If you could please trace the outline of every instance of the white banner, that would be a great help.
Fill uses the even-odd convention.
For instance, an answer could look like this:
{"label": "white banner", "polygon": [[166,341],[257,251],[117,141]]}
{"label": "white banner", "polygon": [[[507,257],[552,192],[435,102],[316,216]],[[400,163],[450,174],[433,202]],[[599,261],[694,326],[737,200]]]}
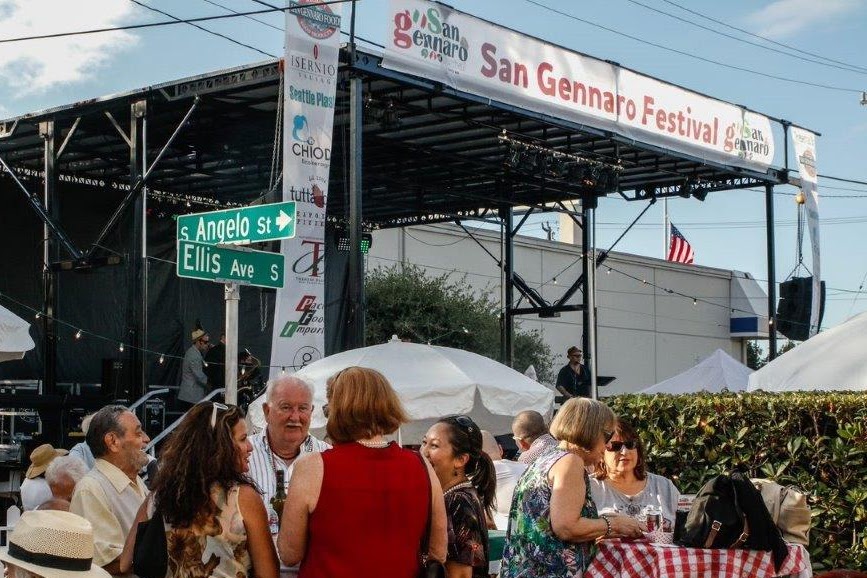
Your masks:
{"label": "white banner", "polygon": [[819,199],[818,188],[818,176],[816,146],[816,134],[793,126],[791,132],[795,152],[798,160],[801,183],[801,189],[806,198],[805,203],[807,218],[807,227],[810,233],[812,252],[812,298],[809,337],[813,336],[818,332],[820,311],[821,294],[820,237],[818,203]]}
{"label": "white banner", "polygon": [[672,85],[601,60],[577,53],[454,10],[445,5],[424,0],[390,0],[389,31],[383,63],[384,67],[442,82],[457,89],[534,111],[620,134],[636,140],[713,161],[737,165],[764,172],[774,159],[774,139],[769,118],[736,106]]}
{"label": "white banner", "polygon": [[316,0],[287,3],[289,7],[301,7],[286,13],[286,39],[283,136],[283,200],[297,202],[296,237],[281,242],[287,270],[285,288],[277,290],[270,366],[284,366],[290,373],[324,356],[324,272],[324,237],[340,35],[340,15],[332,12],[330,5],[304,7]]}

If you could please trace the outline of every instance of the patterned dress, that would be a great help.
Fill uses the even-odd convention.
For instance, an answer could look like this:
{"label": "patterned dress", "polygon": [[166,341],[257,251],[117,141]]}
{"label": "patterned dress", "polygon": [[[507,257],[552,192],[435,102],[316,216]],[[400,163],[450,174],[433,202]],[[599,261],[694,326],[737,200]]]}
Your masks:
{"label": "patterned dress", "polygon": [[444,495],[447,518],[448,538],[447,561],[472,566],[472,578],[488,578],[488,542],[485,513],[475,489],[471,487],[457,487],[452,490],[446,491]]}
{"label": "patterned dress", "polygon": [[212,487],[211,496],[215,509],[208,515],[202,516],[198,522],[188,527],[173,527],[166,524],[168,558],[169,566],[167,576],[171,578],[245,578],[252,575],[252,565],[247,546],[247,537],[243,519],[238,506],[239,487],[235,486],[227,494],[216,484]]}
{"label": "patterned dress", "polygon": [[[572,543],[562,541],[554,535],[551,525],[550,506],[552,490],[548,482],[548,472],[554,464],[569,452],[553,448],[542,454],[533,462],[519,481],[514,492],[499,578],[581,578],[596,551],[593,542]],[[586,494],[581,516],[585,518],[596,519],[598,515],[590,493],[589,476],[585,473]]]}

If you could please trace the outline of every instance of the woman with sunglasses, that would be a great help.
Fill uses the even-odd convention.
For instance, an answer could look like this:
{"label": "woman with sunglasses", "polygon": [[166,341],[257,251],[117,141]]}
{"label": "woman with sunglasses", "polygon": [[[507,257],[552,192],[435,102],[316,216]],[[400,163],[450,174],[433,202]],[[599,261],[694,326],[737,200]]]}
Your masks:
{"label": "woman with sunglasses", "polygon": [[430,462],[443,489],[448,526],[448,552],[445,565],[447,578],[482,578],[488,576],[488,547],[487,520],[491,515],[496,492],[496,471],[490,457],[482,451],[482,432],[472,419],[464,415],[454,415],[442,418],[427,431],[422,441],[422,453]]}
{"label": "woman with sunglasses", "polygon": [[621,419],[617,423],[613,437],[606,445],[604,458],[598,464],[595,477],[591,482],[591,493],[598,509],[619,512],[639,519],[645,506],[651,505],[660,506],[663,516],[663,526],[668,532],[673,528],[679,493],[669,478],[646,472],[645,450],[637,433],[629,423]]}
{"label": "woman with sunglasses", "polygon": [[371,368],[349,367],[330,378],[327,384],[326,431],[334,447],[321,453],[304,454],[296,463],[290,482],[278,539],[279,554],[286,565],[301,563],[299,578],[378,578],[382,576],[397,578],[415,578],[420,571],[419,557],[423,535],[429,534],[427,557],[441,561],[445,559],[446,534],[442,492],[433,471],[417,454],[384,439],[409,420],[399,398],[384,376]]}
{"label": "woman with sunglasses", "polygon": [[245,421],[238,407],[214,402],[201,402],[188,411],[175,432],[168,438],[161,454],[160,467],[149,498],[142,504],[121,556],[121,573],[132,572],[133,548],[139,522],[149,519],[157,508],[165,521],[168,555],[168,578],[210,577],[223,578],[278,578],[279,570],[276,552],[271,536],[263,500],[248,475],[248,458],[252,451]]}
{"label": "woman with sunglasses", "polygon": [[551,424],[550,432],[560,444],[547,450],[536,458],[519,481],[514,492],[500,574],[500,578],[536,577],[541,578],[579,577],[587,569],[594,554],[594,541],[600,538],[633,538],[643,536],[638,521],[625,516],[613,515],[599,516],[589,490],[589,478],[586,467],[599,461],[613,432],[616,417],[609,407],[598,401],[585,398],[571,398],[563,404]]}

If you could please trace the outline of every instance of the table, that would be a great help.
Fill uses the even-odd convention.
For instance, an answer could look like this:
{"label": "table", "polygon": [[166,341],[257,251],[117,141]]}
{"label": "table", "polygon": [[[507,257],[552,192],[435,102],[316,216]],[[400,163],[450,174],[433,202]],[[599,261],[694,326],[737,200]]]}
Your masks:
{"label": "table", "polygon": [[598,543],[599,551],[584,574],[585,578],[758,578],[793,575],[799,578],[810,578],[812,574],[808,553],[802,545],[788,544],[789,552],[779,571],[774,570],[773,557],[769,551],[685,548],[679,546],[638,541],[605,540]]}

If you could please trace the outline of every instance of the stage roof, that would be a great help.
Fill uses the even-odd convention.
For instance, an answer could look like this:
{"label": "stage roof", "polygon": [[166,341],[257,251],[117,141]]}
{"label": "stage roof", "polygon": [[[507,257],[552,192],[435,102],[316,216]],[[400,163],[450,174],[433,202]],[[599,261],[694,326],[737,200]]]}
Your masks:
{"label": "stage roof", "polygon": [[[390,227],[496,215],[499,206],[538,206],[581,199],[583,185],[574,183],[574,174],[555,174],[551,167],[509,168],[504,164],[509,151],[502,136],[550,151],[566,153],[621,167],[618,179],[604,190],[594,189],[594,194],[620,194],[632,201],[665,196],[701,196],[707,192],[786,182],[786,171],[773,168],[763,173],[694,158],[581,125],[460,92],[443,84],[382,68],[380,56],[370,51],[358,51],[355,65],[349,65],[349,50],[343,47],[338,81],[328,201],[328,217],[342,220],[348,212],[349,77],[357,73],[364,81],[363,177],[363,221],[367,227]],[[274,149],[282,62],[274,60],[187,78],[116,95],[81,102],[0,121],[0,157],[22,174],[38,174],[43,168],[44,151],[39,122],[53,120],[58,128],[61,153],[58,163],[61,196],[64,182],[120,189],[130,182],[130,148],[127,141],[132,103],[146,99],[148,156],[151,162],[198,96],[201,102],[153,174],[149,184],[152,199],[192,198],[196,212],[209,205],[245,204],[277,197],[272,167],[281,165]]]}

